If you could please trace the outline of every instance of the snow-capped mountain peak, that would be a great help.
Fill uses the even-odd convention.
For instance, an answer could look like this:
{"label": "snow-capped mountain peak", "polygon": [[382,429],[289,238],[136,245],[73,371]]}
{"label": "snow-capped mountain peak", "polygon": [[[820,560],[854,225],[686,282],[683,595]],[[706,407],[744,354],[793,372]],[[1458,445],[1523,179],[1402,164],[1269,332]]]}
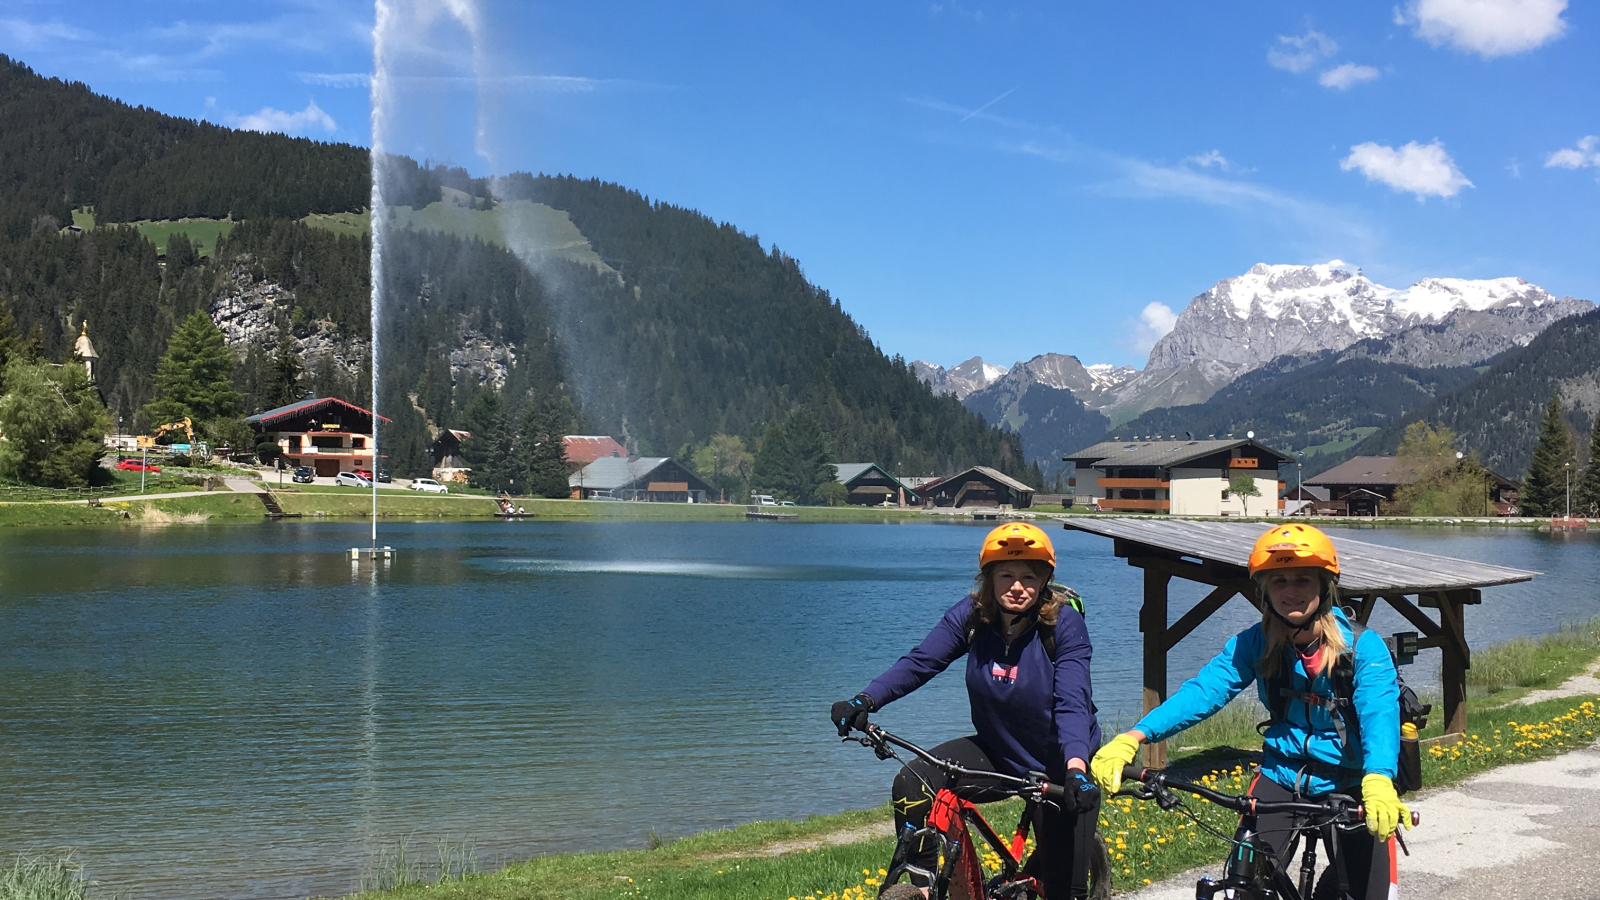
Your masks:
{"label": "snow-capped mountain peak", "polygon": [[1256,265],[1242,275],[1224,279],[1192,300],[1178,317],[1175,328],[1153,346],[1147,367],[1153,369],[1177,368],[1197,359],[1214,359],[1254,367],[1282,354],[1344,348],[1364,338],[1388,337],[1419,325],[1439,323],[1454,313],[1499,310],[1537,313],[1536,318],[1552,320],[1579,310],[1573,304],[1588,305],[1582,301],[1564,301],[1520,278],[1485,279],[1427,278],[1401,290],[1374,283],[1358,268],[1339,260],[1317,265]]}

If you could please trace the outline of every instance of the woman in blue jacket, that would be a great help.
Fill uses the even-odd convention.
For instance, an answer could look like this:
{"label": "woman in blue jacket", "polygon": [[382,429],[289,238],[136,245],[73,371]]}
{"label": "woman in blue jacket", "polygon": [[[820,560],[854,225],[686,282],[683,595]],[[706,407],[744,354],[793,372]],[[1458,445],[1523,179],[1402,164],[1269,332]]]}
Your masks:
{"label": "woman in blue jacket", "polygon": [[[1341,851],[1351,894],[1358,900],[1390,898],[1397,879],[1394,833],[1399,824],[1409,827],[1409,810],[1399,800],[1393,784],[1398,765],[1400,723],[1397,678],[1388,649],[1379,634],[1363,629],[1358,636],[1337,604],[1338,559],[1332,540],[1311,525],[1276,525],[1256,542],[1249,560],[1249,572],[1264,603],[1262,621],[1230,639],[1222,651],[1166,701],[1143,717],[1131,730],[1110,740],[1092,760],[1093,776],[1103,791],[1114,793],[1120,788],[1122,768],[1132,762],[1141,743],[1165,740],[1212,715],[1255,680],[1262,704],[1280,712],[1264,733],[1263,763],[1249,793],[1265,801],[1319,797],[1332,791],[1361,797],[1366,810],[1367,832],[1341,832]],[[1353,664],[1353,708],[1360,728],[1347,729],[1329,675],[1346,654]],[[1260,839],[1280,855],[1287,851],[1288,817],[1259,816]],[[1280,685],[1281,697],[1269,697],[1268,683]]]}
{"label": "woman in blue jacket", "polygon": [[[935,746],[933,754],[971,768],[1024,777],[1030,772],[1044,772],[1052,782],[1066,784],[1069,797],[1064,809],[1044,808],[1036,832],[1037,848],[1028,868],[1051,899],[1088,896],[1087,862],[1096,827],[1099,793],[1085,771],[1101,739],[1090,687],[1091,646],[1081,612],[1067,603],[1077,595],[1051,584],[1056,558],[1050,541],[1038,527],[1025,523],[1007,523],[992,530],[985,538],[973,590],[945,613],[928,637],[852,699],[834,704],[831,716],[841,736],[865,726],[868,714],[915,690],[964,655],[974,734]],[[896,777],[893,790],[897,829],[919,829],[926,824],[934,792],[944,786],[947,778],[918,759]],[[935,864],[936,844],[926,840],[907,861],[930,872]],[[963,783],[957,794],[976,803],[997,798],[981,783]],[[929,879],[913,873],[912,883],[926,887]]]}

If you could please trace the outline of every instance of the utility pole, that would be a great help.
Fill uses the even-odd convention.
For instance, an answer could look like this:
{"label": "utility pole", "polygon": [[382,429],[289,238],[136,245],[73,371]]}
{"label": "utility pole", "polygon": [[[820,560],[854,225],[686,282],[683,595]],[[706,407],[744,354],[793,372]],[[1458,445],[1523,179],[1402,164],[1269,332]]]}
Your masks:
{"label": "utility pole", "polygon": [[1566,518],[1571,519],[1570,476],[1571,463],[1567,462],[1564,466],[1566,489]]}

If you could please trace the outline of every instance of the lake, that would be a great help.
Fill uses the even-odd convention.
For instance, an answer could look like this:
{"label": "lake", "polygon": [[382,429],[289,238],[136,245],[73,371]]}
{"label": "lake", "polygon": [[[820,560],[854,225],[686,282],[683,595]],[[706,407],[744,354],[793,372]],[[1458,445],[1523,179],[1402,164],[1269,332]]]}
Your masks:
{"label": "lake", "polygon": [[[919,639],[969,586],[984,525],[805,525],[770,523],[479,523],[383,525],[382,541],[399,550],[390,564],[352,566],[344,550],[367,542],[367,525],[283,522],[258,526],[12,530],[0,536],[0,852],[74,847],[95,878],[136,898],[278,898],[349,893],[383,850],[403,840],[424,851],[440,838],[471,842],[484,868],[543,852],[644,846],[653,830],[667,837],[759,819],[802,816],[884,803],[894,767],[836,739],[826,718],[830,702],[852,695]],[[1478,645],[1596,614],[1600,566],[1596,539],[1511,529],[1389,528],[1333,532],[1385,544],[1543,571],[1534,583],[1487,589],[1483,606],[1468,609],[1468,637]],[[1107,539],[1054,529],[1061,578],[1086,596],[1097,701],[1108,726],[1132,724],[1140,699],[1139,572],[1113,557]],[[970,731],[959,670],[885,710],[879,718],[911,738],[935,742]],[[1174,685],[1256,615],[1237,598],[1173,651]],[[1436,650],[1406,671],[1413,684],[1436,682]],[[1173,619],[1204,592],[1174,583]],[[1372,625],[1385,633],[1407,627],[1381,610]]]}

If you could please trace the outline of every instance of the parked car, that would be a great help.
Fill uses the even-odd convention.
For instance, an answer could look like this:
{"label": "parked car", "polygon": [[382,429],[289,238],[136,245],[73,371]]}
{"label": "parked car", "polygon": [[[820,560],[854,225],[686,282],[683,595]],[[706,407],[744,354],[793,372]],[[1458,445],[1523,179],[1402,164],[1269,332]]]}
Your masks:
{"label": "parked car", "polygon": [[794,507],[798,504],[792,501],[784,500],[783,501],[779,501],[777,505],[784,507]]}
{"label": "parked car", "polygon": [[356,469],[352,473],[370,482],[374,476],[370,470],[358,468]]}
{"label": "parked car", "polygon": [[588,499],[592,500],[609,501],[619,500],[621,498],[616,497],[610,489],[597,489],[589,492]]}
{"label": "parked car", "polygon": [[315,476],[313,469],[307,465],[294,468],[291,479],[293,483],[302,484],[310,484],[314,482]]}
{"label": "parked car", "polygon": [[448,494],[448,487],[431,478],[417,478],[412,480],[408,486],[410,490],[441,494]]}
{"label": "parked car", "polygon": [[775,506],[779,505],[772,495],[759,494],[751,493],[752,505],[763,506]]}
{"label": "parked car", "polygon": [[386,470],[379,470],[377,473],[377,481],[380,483],[392,483],[392,480],[390,472]]}
{"label": "parked car", "polygon": [[125,471],[141,471],[158,473],[162,470],[159,466],[148,463],[140,459],[127,458],[119,461],[116,465],[117,469]]}
{"label": "parked car", "polygon": [[355,472],[339,472],[334,479],[335,486],[371,487],[372,483],[370,480],[361,476]]}

